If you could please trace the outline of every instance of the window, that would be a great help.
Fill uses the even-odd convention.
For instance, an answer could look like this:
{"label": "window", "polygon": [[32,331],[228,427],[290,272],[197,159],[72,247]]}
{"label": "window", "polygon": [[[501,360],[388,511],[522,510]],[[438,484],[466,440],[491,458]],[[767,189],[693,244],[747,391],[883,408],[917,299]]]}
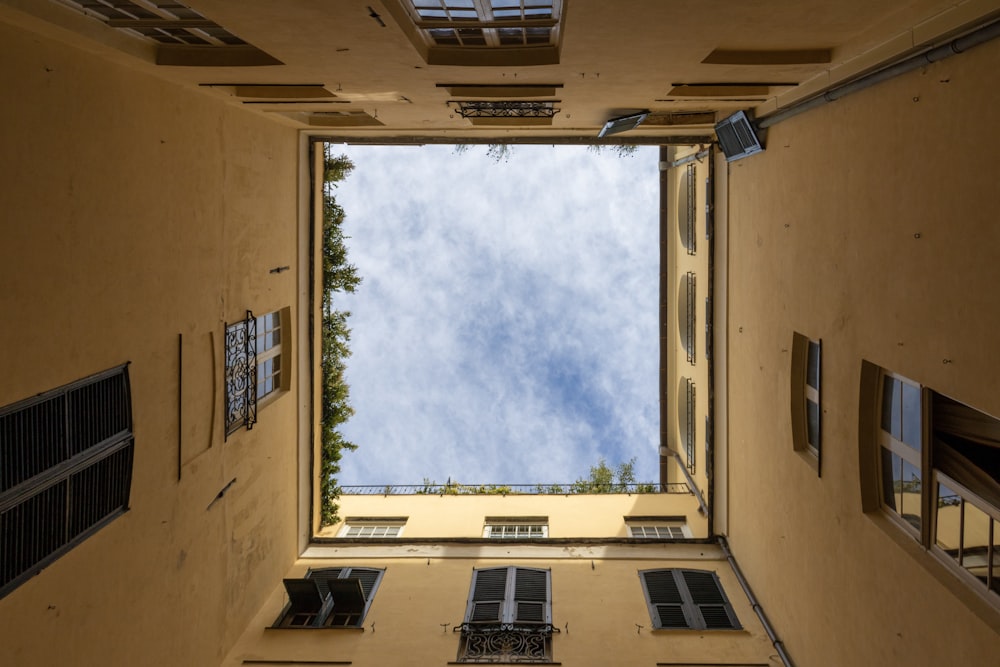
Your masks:
{"label": "window", "polygon": [[283,363],[283,332],[291,318],[288,308],[256,317],[248,310],[244,319],[238,322],[226,325],[225,346],[225,432],[227,436],[244,427],[251,430],[257,419],[258,401],[289,387],[289,379]]}
{"label": "window", "polygon": [[716,573],[711,571],[679,569],[640,570],[639,574],[654,629],[741,629],[739,622],[723,590]]}
{"label": "window", "polygon": [[791,413],[794,450],[808,453],[815,461],[818,467],[821,451],[821,420],[820,397],[821,353],[821,340],[811,340],[802,334],[793,333],[791,368]]}
{"label": "window", "polygon": [[693,537],[684,519],[676,520],[669,520],[665,518],[650,517],[646,518],[630,518],[626,517],[630,537],[634,538],[655,539],[679,539]]}
{"label": "window", "polygon": [[284,628],[316,628],[361,627],[384,573],[383,569],[355,567],[312,569],[301,579],[283,579],[289,601],[273,626]]}
{"label": "window", "polygon": [[0,409],[0,597],[6,594],[128,509],[134,448],[128,368],[126,364]]}
{"label": "window", "polygon": [[690,378],[685,377],[680,379],[683,391],[679,397],[680,402],[679,409],[679,424],[685,448],[686,468],[690,474],[694,474],[696,469],[696,427],[695,423],[696,407],[696,389],[694,381]]}
{"label": "window", "polygon": [[347,517],[345,523],[338,536],[344,538],[395,538],[401,535],[407,519],[403,517],[375,517],[369,518]]}
{"label": "window", "polygon": [[869,421],[873,438],[863,431],[863,469],[876,469],[875,475],[867,475],[865,510],[877,506],[974,588],[1000,607],[1000,421],[899,375],[865,362],[863,369],[862,409],[875,416]]}
{"label": "window", "polygon": [[487,517],[483,533],[483,538],[500,539],[539,539],[548,537],[547,517]]}
{"label": "window", "polygon": [[215,66],[246,66],[279,65],[280,61],[250,45],[224,28],[177,0],[166,2],[148,2],[120,0],[62,0],[70,6],[105,23],[110,27],[157,44],[157,65]]}
{"label": "window", "polygon": [[558,52],[561,0],[398,0],[387,4],[388,9],[399,21],[429,64],[450,65],[533,65],[558,63]]}
{"label": "window", "polygon": [[464,622],[458,629],[462,634],[458,656],[458,662],[540,662],[551,661],[551,638],[553,631],[551,611],[551,574],[549,570],[510,566],[474,570]]}

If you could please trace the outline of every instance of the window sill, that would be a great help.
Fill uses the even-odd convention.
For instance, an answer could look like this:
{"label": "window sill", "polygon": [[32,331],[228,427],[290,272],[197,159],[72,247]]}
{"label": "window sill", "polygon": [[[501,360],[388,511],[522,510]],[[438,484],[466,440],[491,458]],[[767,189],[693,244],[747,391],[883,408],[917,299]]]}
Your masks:
{"label": "window sill", "polygon": [[[536,665],[561,665],[564,663],[558,662],[537,662],[533,661],[529,662],[521,661],[499,662],[491,662],[488,664],[513,665],[523,665],[527,664]],[[451,661],[445,664],[452,665],[459,665],[480,664],[482,663]]]}

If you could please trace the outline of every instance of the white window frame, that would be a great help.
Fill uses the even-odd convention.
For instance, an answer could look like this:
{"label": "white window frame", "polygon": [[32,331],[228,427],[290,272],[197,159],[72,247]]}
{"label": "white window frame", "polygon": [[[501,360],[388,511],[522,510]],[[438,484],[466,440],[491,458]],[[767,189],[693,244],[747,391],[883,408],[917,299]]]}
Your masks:
{"label": "white window frame", "polygon": [[[438,4],[437,0],[405,0],[404,4],[412,20],[424,39],[431,48],[472,48],[476,49],[501,48],[529,48],[537,46],[550,46],[558,44],[561,21],[562,0],[550,0],[551,16],[533,19],[522,13],[520,17],[495,16],[490,0],[441,0],[439,9],[447,15],[439,18],[422,16],[418,8],[430,10],[432,5]],[[550,29],[547,42],[513,44],[501,43],[500,30],[504,28],[528,29],[534,27],[542,27]],[[459,44],[441,44],[436,41],[431,32],[436,29],[455,30]],[[463,29],[480,30],[485,44],[463,44],[459,31]],[[532,7],[526,6],[522,0],[518,9],[529,12]],[[450,17],[452,11],[464,12],[459,18]],[[463,14],[475,11],[476,18],[467,17]],[[456,4],[468,5],[460,8]]]}
{"label": "white window frame", "polygon": [[402,536],[406,521],[353,521],[347,520],[337,535],[338,538],[394,539]]}
{"label": "white window frame", "polygon": [[[256,317],[256,338],[254,343],[256,352],[257,376],[257,401],[261,402],[278,393],[288,386],[283,376],[288,370],[287,359],[283,358],[283,345],[288,333],[285,313],[281,310],[276,310]],[[272,385],[270,389],[266,388],[268,379]],[[278,366],[278,371],[274,371],[273,366],[276,362]],[[277,320],[277,326],[272,325]],[[272,340],[267,340],[269,334]],[[276,336],[278,341],[273,341]],[[270,368],[270,372],[264,370]]]}
{"label": "white window frame", "polygon": [[659,522],[644,521],[640,522],[630,522],[627,524],[630,535],[630,537],[638,539],[681,539],[693,537],[690,529],[685,523],[675,522]]}
{"label": "white window frame", "polygon": [[[484,524],[483,537],[485,538],[502,540],[507,539],[544,539],[548,537],[548,527],[547,523],[527,522],[496,522]],[[521,534],[526,531],[531,532],[540,532],[540,534],[533,535],[529,534]]]}

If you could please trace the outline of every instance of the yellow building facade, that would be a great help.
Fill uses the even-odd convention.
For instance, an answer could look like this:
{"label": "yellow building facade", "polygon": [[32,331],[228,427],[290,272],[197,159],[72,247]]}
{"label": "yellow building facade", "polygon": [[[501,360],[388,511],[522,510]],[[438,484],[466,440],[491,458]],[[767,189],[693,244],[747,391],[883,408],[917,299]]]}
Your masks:
{"label": "yellow building facade", "polygon": [[[0,185],[0,305],[5,377],[0,396],[0,663],[7,665],[434,665],[476,660],[537,661],[570,665],[991,665],[1000,653],[1000,602],[994,582],[1000,501],[994,456],[1000,407],[992,335],[999,324],[996,206],[998,3],[986,1],[708,3],[454,0],[147,2],[4,0],[0,3],[3,175]],[[661,481],[665,493],[584,495],[355,494],[343,497],[340,525],[318,525],[315,240],[317,142],[647,143],[661,148]],[[772,122],[761,154],[730,163],[714,143],[714,124],[739,108]],[[778,114],[943,43],[952,54],[793,117]],[[598,140],[604,124],[624,116],[645,116],[636,128]]]}

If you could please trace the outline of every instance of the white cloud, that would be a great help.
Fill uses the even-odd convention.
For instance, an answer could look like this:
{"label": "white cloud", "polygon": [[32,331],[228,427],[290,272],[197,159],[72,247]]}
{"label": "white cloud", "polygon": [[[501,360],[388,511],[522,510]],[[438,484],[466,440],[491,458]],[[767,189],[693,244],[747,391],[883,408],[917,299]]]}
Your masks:
{"label": "white cloud", "polygon": [[343,430],[360,448],[342,459],[341,483],[418,483],[424,478],[482,483],[566,482],[583,475],[601,455],[613,463],[636,456],[638,477],[653,481],[657,473],[658,416],[657,395],[658,176],[655,148],[633,157],[595,155],[580,147],[517,146],[508,163],[492,163],[478,147],[456,156],[450,147],[344,147],[357,168],[335,193],[345,212],[351,258],[365,279],[356,295],[338,296],[338,307],[351,309],[352,351],[346,372],[356,413]]}

